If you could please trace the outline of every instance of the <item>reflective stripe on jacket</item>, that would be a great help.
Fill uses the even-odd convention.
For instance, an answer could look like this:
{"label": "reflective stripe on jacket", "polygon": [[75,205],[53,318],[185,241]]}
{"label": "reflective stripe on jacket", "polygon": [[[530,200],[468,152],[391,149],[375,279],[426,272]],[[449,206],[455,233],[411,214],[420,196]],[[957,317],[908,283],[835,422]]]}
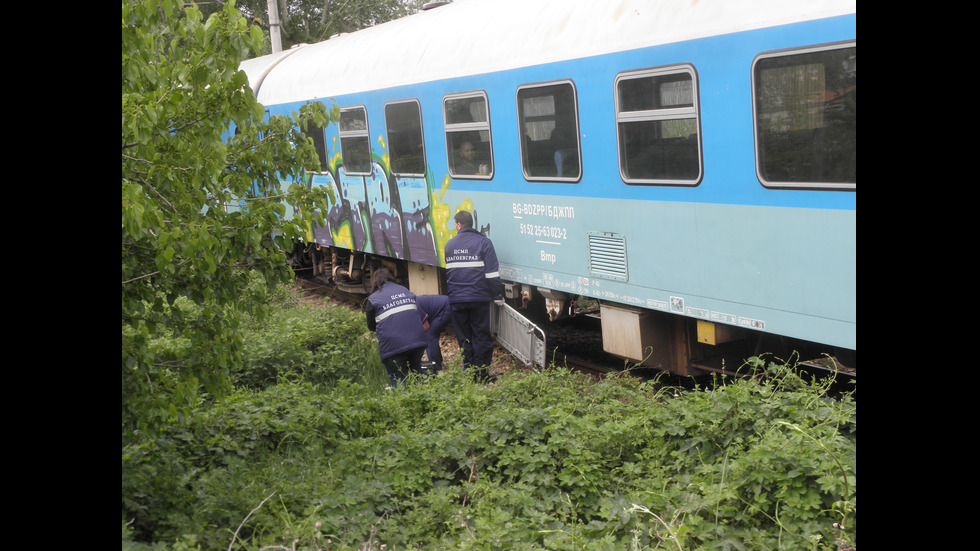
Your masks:
{"label": "reflective stripe on jacket", "polygon": [[382,359],[409,350],[427,346],[427,339],[417,310],[416,296],[404,287],[392,282],[383,284],[381,289],[370,295],[366,307],[367,324],[369,329],[377,332],[379,352]]}
{"label": "reflective stripe on jacket", "polygon": [[463,228],[446,244],[445,251],[447,284],[450,303],[463,302],[479,302],[490,301],[503,296],[503,284],[500,278],[498,260],[491,240],[472,228]]}

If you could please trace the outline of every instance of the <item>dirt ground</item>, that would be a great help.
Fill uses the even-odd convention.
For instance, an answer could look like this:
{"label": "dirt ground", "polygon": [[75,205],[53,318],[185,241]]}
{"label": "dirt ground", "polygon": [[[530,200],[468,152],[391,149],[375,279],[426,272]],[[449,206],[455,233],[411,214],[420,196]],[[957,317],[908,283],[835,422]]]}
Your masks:
{"label": "dirt ground", "polygon": [[[521,372],[530,370],[526,366],[498,344],[495,342],[490,372],[491,375],[498,376],[511,373],[516,371]],[[460,349],[452,327],[450,324],[446,329],[440,338],[440,345],[443,356],[443,366],[450,366],[454,360],[460,356]]]}

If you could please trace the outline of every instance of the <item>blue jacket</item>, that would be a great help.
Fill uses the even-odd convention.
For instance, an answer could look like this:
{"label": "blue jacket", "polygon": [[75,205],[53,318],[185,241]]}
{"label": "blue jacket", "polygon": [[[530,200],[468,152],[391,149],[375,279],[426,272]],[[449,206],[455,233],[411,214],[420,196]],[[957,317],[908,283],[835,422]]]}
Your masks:
{"label": "blue jacket", "polygon": [[449,306],[448,297],[444,295],[420,295],[416,297],[416,302],[420,318],[423,322],[428,321],[431,326],[444,327],[449,322],[451,315]]}
{"label": "blue jacket", "polygon": [[379,352],[382,359],[416,348],[425,348],[428,343],[417,308],[415,295],[404,287],[393,282],[387,282],[380,289],[369,296],[365,307],[368,329],[377,332]]}
{"label": "blue jacket", "polygon": [[472,228],[463,228],[447,244],[445,248],[447,286],[450,303],[467,302],[486,302],[503,297],[503,284],[500,278],[498,260],[491,240]]}

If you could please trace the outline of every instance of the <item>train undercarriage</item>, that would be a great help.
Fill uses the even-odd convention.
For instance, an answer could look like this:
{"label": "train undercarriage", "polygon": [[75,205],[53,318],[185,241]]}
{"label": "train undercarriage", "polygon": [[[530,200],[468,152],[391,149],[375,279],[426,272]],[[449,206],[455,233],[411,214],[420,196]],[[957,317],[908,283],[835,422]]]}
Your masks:
{"label": "train undercarriage", "polygon": [[[641,308],[571,295],[541,287],[505,281],[505,299],[511,311],[527,318],[520,327],[533,327],[566,322],[571,318],[584,317],[598,320],[601,333],[602,353],[621,360],[624,367],[658,370],[681,376],[695,376],[710,373],[737,373],[747,358],[767,353],[777,360],[792,361],[817,371],[836,372],[848,377],[856,376],[856,351],[833,348],[752,330]],[[415,294],[444,294],[446,290],[444,269],[340,248],[298,243],[290,258],[290,265],[297,274],[331,285],[344,292],[367,295],[372,272],[382,267],[387,268]],[[525,350],[513,352],[529,363],[536,353]]]}

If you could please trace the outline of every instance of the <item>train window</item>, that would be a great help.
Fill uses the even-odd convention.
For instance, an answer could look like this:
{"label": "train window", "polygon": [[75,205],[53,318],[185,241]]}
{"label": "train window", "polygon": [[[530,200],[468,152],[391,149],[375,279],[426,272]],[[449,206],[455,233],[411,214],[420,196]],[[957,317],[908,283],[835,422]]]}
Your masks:
{"label": "train window", "polygon": [[346,107],[341,109],[339,128],[340,145],[343,164],[346,174],[366,174],[371,172],[371,147],[367,119],[366,109],[360,105],[356,107]]}
{"label": "train window", "polygon": [[618,75],[615,81],[615,92],[618,144],[621,174],[624,181],[631,184],[696,185],[700,180],[701,172],[697,79],[693,66],[680,66],[632,71]]}
{"label": "train window", "polygon": [[493,159],[487,97],[484,92],[472,92],[468,93],[446,95],[443,104],[449,170],[452,177],[461,177],[489,179],[493,173]]}
{"label": "train window", "polygon": [[304,133],[313,140],[315,150],[319,158],[320,168],[320,172],[326,172],[328,168],[328,158],[326,150],[324,128],[312,122],[308,122],[304,129]]}
{"label": "train window", "polygon": [[517,105],[521,138],[520,142],[523,172],[526,179],[533,180],[566,181],[571,182],[578,181],[581,175],[581,160],[575,87],[571,81],[520,86],[517,92]]}
{"label": "train window", "polygon": [[391,171],[396,174],[424,175],[426,166],[420,108],[418,100],[408,100],[386,104],[385,109],[386,125]]}
{"label": "train window", "polygon": [[757,170],[761,182],[768,187],[787,187],[856,190],[856,42],[849,42],[797,50],[771,53],[760,55],[753,64],[753,83]]}

